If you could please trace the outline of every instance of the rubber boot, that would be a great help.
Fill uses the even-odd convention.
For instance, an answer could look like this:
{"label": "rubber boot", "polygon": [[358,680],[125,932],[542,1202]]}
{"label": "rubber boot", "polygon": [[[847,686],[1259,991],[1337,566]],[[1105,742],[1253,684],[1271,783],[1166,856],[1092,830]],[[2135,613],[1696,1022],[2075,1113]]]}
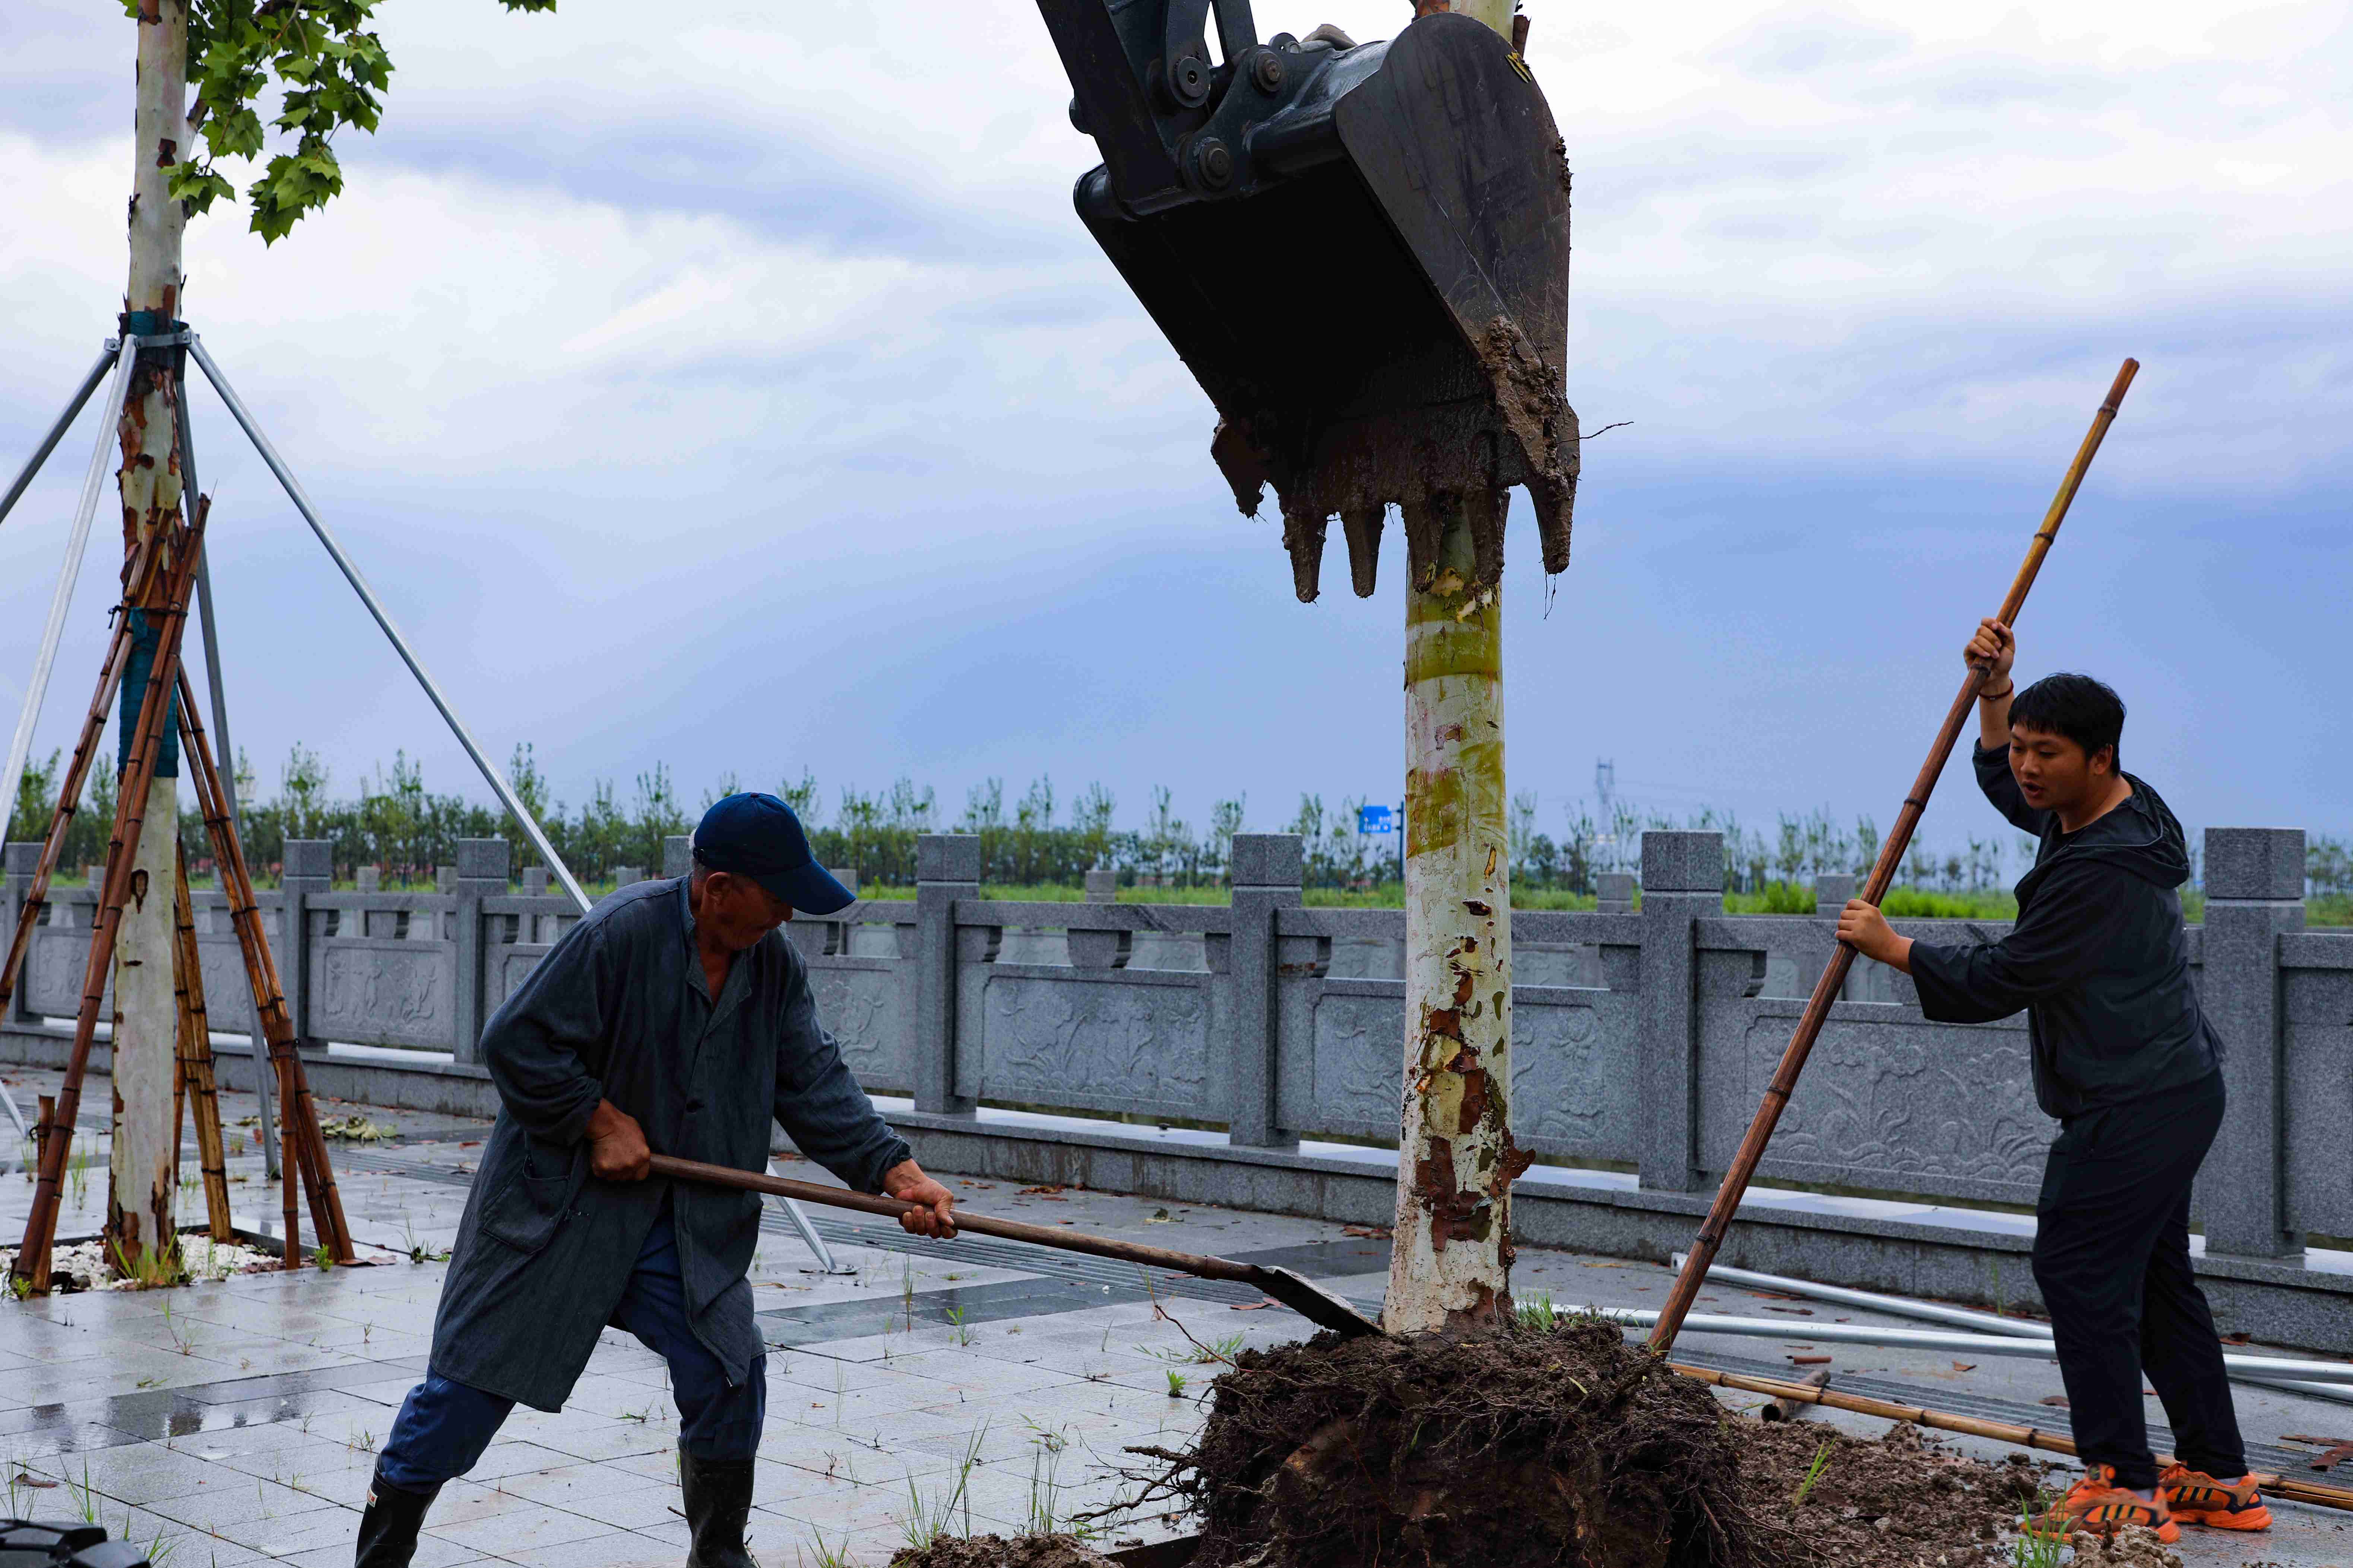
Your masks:
{"label": "rubber boot", "polygon": [[419,1493],[392,1485],[378,1472],[372,1478],[358,1533],[355,1568],[408,1568],[424,1519],[439,1489]]}
{"label": "rubber boot", "polygon": [[686,1568],[758,1568],[745,1546],[744,1532],[752,1500],[755,1460],[704,1460],[681,1449],[680,1458],[683,1509],[692,1537]]}

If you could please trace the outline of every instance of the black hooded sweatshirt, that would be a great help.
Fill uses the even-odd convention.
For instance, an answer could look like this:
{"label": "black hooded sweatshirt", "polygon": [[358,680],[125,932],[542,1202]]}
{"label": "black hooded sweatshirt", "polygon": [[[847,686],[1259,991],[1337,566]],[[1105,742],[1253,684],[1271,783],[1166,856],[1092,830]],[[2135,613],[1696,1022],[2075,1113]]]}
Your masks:
{"label": "black hooded sweatshirt", "polygon": [[1913,945],[1911,970],[1925,1016],[1939,1022],[1980,1023],[2028,1010],[2034,1087],[2042,1110],[2063,1121],[2091,1109],[2142,1099],[2198,1082],[2217,1070],[2222,1050],[2193,989],[2178,889],[2189,874],[2184,830],[2153,788],[2126,773],[2133,793],[2116,807],[2073,834],[2061,832],[2055,814],[2028,805],[2009,766],[2006,748],[1973,752],[1978,784],[1989,801],[2011,824],[2041,839],[2036,866],[2017,886],[2018,921],[2010,934],[1998,942],[1962,946]]}

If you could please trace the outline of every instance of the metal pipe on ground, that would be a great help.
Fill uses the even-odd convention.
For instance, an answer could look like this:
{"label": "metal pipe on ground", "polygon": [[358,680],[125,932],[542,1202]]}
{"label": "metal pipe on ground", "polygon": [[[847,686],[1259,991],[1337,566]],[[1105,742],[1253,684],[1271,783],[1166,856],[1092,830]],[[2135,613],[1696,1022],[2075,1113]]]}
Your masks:
{"label": "metal pipe on ground", "polygon": [[[2032,1359],[2055,1359],[2055,1347],[2051,1340],[1925,1330],[1919,1331],[1846,1324],[1795,1323],[1716,1314],[1689,1313],[1685,1322],[1691,1332],[1870,1346],[1874,1348],[1935,1351]],[[2353,1384],[2353,1363],[2224,1354],[2225,1366],[2232,1373],[2276,1378],[2308,1378],[2330,1384]],[[1597,1316],[1627,1327],[1652,1328],[1662,1315],[1655,1310],[1606,1308],[1558,1309],[1562,1316]]]}
{"label": "metal pipe on ground", "polygon": [[[1964,1327],[2003,1336],[2050,1342],[2052,1334],[2049,1325],[1904,1298],[1714,1264],[1707,1273],[1711,1280],[1894,1315]],[[2353,1403],[2353,1386],[2232,1370],[2233,1381],[2340,1402]],[[1687,1255],[1674,1255],[1672,1265],[1681,1269]]]}

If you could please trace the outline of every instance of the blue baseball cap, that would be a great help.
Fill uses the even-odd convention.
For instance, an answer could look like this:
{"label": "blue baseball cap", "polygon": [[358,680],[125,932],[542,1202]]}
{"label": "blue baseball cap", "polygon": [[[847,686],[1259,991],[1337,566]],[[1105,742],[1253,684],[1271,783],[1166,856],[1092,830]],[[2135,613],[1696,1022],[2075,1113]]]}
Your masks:
{"label": "blue baseball cap", "polygon": [[693,860],[713,870],[749,877],[775,897],[799,911],[818,915],[835,912],[854,902],[856,898],[816,861],[800,822],[790,807],[775,795],[742,792],[718,800],[706,812],[692,836]]}

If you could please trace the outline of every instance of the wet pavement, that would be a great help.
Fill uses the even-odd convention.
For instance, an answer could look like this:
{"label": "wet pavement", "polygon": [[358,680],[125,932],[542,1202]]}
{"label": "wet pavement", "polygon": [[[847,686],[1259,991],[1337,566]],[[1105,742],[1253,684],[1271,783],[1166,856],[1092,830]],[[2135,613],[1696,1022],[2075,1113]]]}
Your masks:
{"label": "wet pavement", "polygon": [[[773,1206],[753,1276],[770,1352],[768,1408],[751,1541],[762,1563],[885,1562],[923,1519],[946,1512],[954,1529],[1008,1532],[1117,1503],[1128,1445],[1177,1446],[1197,1427],[1219,1354],[1304,1336],[1305,1323],[1250,1291],[984,1237],[927,1243],[865,1216],[818,1211],[815,1222],[848,1273],[828,1276]],[[0,1307],[0,1459],[13,1514],[97,1518],[175,1568],[248,1563],[345,1564],[375,1450],[424,1365],[443,1268],[487,1123],[328,1103],[327,1117],[362,1116],[384,1139],[330,1145],[364,1268],[248,1275],[174,1290],[64,1295]],[[417,1568],[474,1563],[676,1565],[686,1552],[675,1480],[676,1421],[661,1362],[622,1333],[608,1331],[565,1412],[517,1411],[474,1474],[448,1487],[429,1518]],[[1808,1342],[1809,1321],[1917,1323],[1718,1286],[1703,1294],[1700,1310],[1789,1318],[1787,1340],[1685,1334],[1678,1353],[1724,1368],[1785,1376],[1829,1367],[1839,1389],[2026,1425],[2064,1427],[2052,1364]],[[1313,1220],[948,1177],[965,1203],[1011,1217],[1292,1267],[1370,1308],[1386,1283],[1387,1241]],[[2179,1552],[2189,1565],[2353,1564],[2353,1516],[2276,1503],[2277,1528],[2256,1538],[2187,1530]],[[2238,1404],[2256,1465],[2312,1476],[2326,1439],[2353,1433],[2353,1405],[2241,1386]],[[1658,1306],[1672,1279],[1663,1267],[1526,1248],[1514,1289],[1563,1305]],[[278,1190],[263,1177],[248,1097],[223,1096],[239,1224],[274,1226]],[[60,1236],[93,1231],[104,1208],[103,1118],[75,1143],[96,1159],[69,1187]],[[0,1176],[0,1245],[19,1234],[32,1185],[16,1169]],[[1097,1521],[1106,1542],[1161,1539],[1180,1521],[1116,1513]],[[10,1068],[5,1079],[27,1113],[56,1075]],[[1876,1436],[1884,1422],[1830,1414],[1842,1428]],[[202,1194],[185,1184],[183,1218],[202,1218]],[[1999,1458],[2004,1445],[1957,1438],[1969,1451]]]}

